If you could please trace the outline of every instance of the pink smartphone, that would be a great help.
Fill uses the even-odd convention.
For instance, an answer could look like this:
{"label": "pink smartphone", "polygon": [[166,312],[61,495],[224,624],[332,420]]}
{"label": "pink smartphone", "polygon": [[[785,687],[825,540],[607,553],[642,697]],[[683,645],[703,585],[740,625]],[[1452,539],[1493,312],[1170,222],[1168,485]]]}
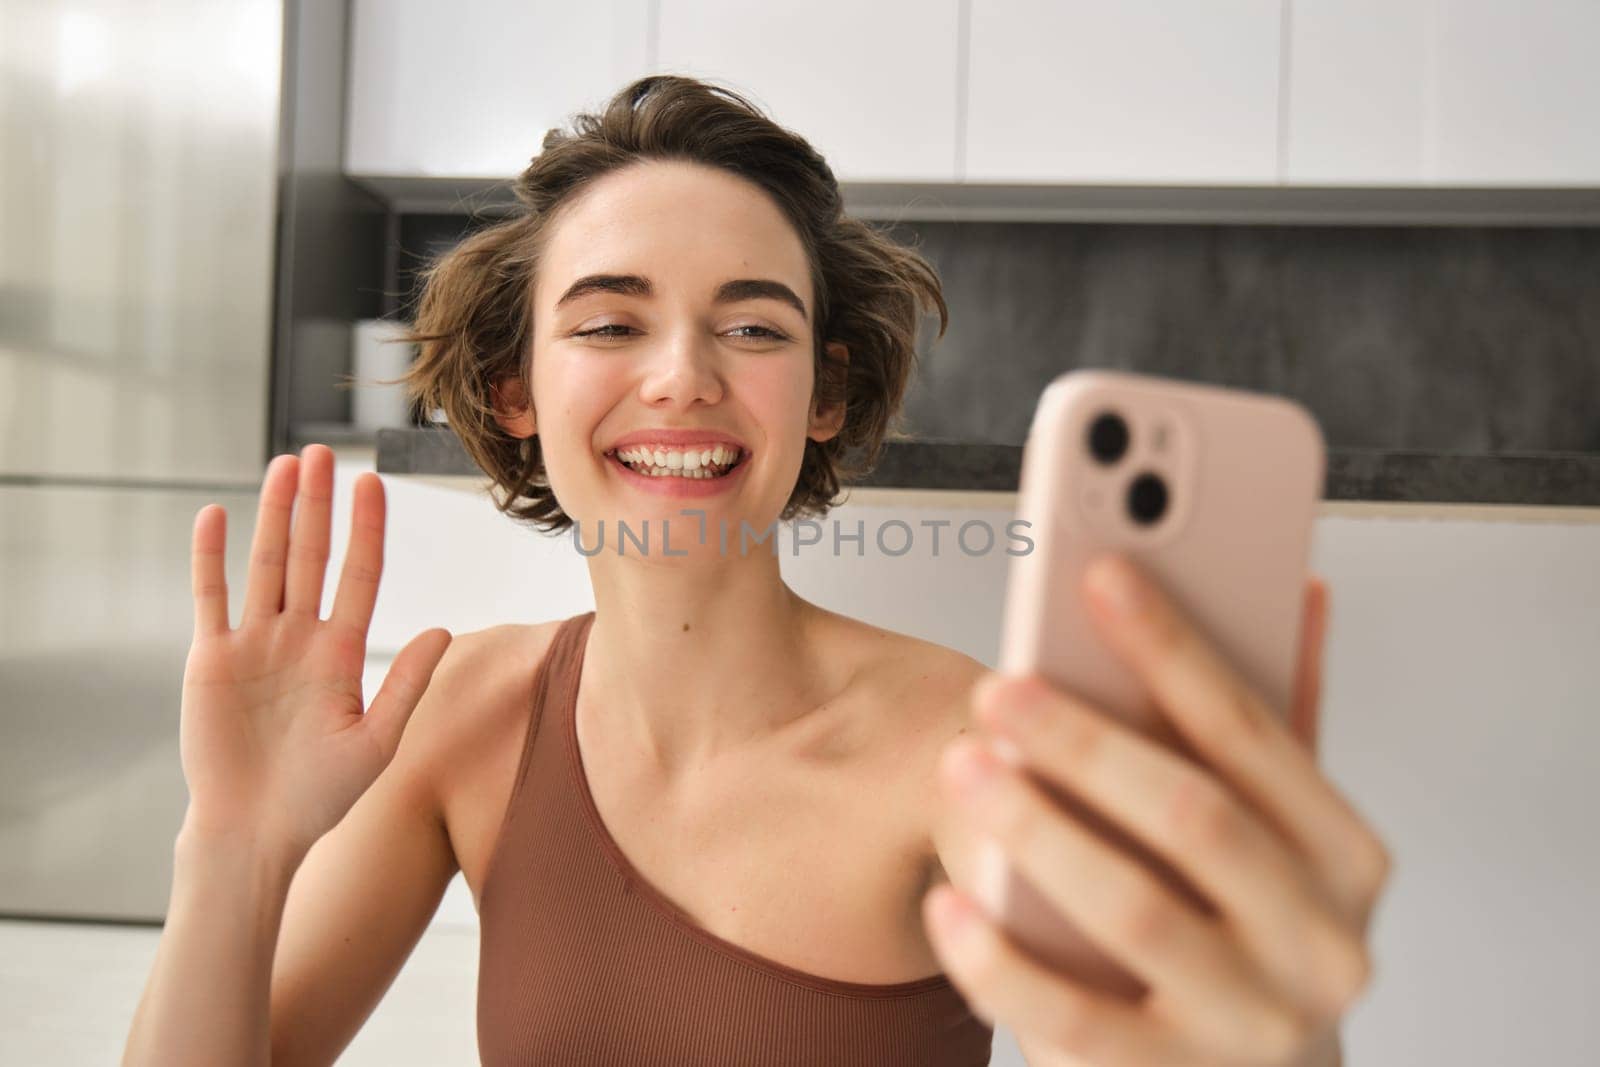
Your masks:
{"label": "pink smartphone", "polygon": [[[1101,551],[1120,551],[1152,576],[1274,708],[1287,713],[1294,683],[1313,522],[1324,479],[1325,450],[1318,424],[1304,407],[1283,397],[1107,370],[1076,370],[1060,376],[1043,391],[1025,444],[1017,516],[1030,522],[1031,552],[1013,557],[1009,571],[999,670],[1008,674],[1035,673],[1193,758],[1128,667],[1100,640],[1086,612],[1081,585],[1083,567]],[[983,842],[974,890],[981,904],[1037,957],[1092,988],[1134,998],[1144,985],[1104,953],[1009,865],[995,843]],[[1045,786],[1064,807],[1105,837],[1132,852],[1191,900],[1205,904],[1183,878],[1140,844],[1063,790]]]}

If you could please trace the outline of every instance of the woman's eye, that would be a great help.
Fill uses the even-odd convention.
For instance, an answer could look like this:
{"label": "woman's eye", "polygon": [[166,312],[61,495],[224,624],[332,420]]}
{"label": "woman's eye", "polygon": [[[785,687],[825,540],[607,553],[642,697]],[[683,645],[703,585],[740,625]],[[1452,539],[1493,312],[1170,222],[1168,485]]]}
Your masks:
{"label": "woman's eye", "polygon": [[755,330],[769,338],[775,340],[788,340],[787,336],[774,330],[762,326],[752,325],[747,325],[733,328],[735,331],[744,330]]}
{"label": "woman's eye", "polygon": [[[577,332],[574,336],[585,337],[593,336],[606,337],[619,337],[624,336],[631,331],[630,327],[619,324],[607,324],[601,326]],[[733,332],[752,330],[769,339],[780,341],[789,341],[787,335],[763,326],[753,325],[746,325],[733,328]],[[616,333],[608,331],[621,331]],[[745,335],[752,337],[758,335]]]}

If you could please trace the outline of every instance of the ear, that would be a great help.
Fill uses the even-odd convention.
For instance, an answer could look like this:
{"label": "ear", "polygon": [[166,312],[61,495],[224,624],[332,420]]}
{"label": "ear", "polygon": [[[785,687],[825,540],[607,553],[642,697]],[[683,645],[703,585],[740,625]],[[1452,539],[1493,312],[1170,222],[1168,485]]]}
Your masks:
{"label": "ear", "polygon": [[[829,440],[840,432],[844,424],[846,401],[842,396],[837,403],[824,407],[819,398],[813,405],[809,422],[808,437],[819,442]],[[839,342],[830,342],[825,345],[825,359],[832,364],[831,372],[839,382],[843,380],[849,360],[849,353],[846,345]],[[826,374],[831,368],[824,366],[823,370]]]}
{"label": "ear", "polygon": [[537,431],[536,418],[520,379],[515,376],[505,376],[493,383],[492,388],[496,421],[512,436],[520,438],[532,437]]}

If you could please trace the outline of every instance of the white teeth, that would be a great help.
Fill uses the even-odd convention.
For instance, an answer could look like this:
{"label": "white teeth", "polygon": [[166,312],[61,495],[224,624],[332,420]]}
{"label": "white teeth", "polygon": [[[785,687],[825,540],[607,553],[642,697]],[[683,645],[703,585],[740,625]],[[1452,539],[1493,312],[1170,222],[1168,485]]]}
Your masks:
{"label": "white teeth", "polygon": [[699,480],[722,477],[741,457],[741,449],[718,445],[710,448],[698,450],[679,450],[668,448],[637,447],[617,450],[612,454],[637,473],[652,477],[679,477]]}
{"label": "white teeth", "polygon": [[639,472],[652,477],[676,477],[700,480],[722,476],[704,469],[692,470],[686,470],[681,468],[661,467],[645,467],[639,469]]}
{"label": "white teeth", "polygon": [[643,464],[650,467],[673,469],[692,470],[732,463],[740,456],[740,450],[719,445],[707,449],[683,451],[665,448],[639,448],[619,449],[614,453],[619,459],[632,464]]}

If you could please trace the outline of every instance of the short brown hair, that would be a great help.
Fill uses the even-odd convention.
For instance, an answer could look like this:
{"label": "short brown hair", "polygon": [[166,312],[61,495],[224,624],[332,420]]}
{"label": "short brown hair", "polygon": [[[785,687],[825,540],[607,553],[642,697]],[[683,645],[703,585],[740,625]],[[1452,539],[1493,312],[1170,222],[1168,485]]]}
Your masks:
{"label": "short brown hair", "polygon": [[[683,160],[720,168],[757,184],[771,196],[798,233],[808,258],[815,296],[814,402],[845,405],[842,430],[825,443],[807,439],[801,470],[781,518],[822,514],[837,501],[841,486],[874,468],[885,440],[908,437],[900,427],[902,402],[917,358],[915,344],[920,311],[937,309],[941,339],[949,322],[938,274],[924,257],[865,222],[844,215],[837,181],[825,160],[801,137],[775,124],[738,92],[689,77],[659,74],[639,78],[616,94],[599,114],[578,114],[568,130],[552,129],[513,187],[519,207],[510,217],[471,234],[421,272],[422,292],[405,338],[419,345],[419,355],[402,379],[416,412],[439,411],[501,494],[495,502],[501,512],[553,533],[572,525],[547,483],[538,437],[515,438],[496,422],[494,383],[515,375],[531,400],[532,287],[550,221],[559,206],[603,174],[649,160]],[[843,342],[850,355],[842,376],[824,352],[826,342]]]}

